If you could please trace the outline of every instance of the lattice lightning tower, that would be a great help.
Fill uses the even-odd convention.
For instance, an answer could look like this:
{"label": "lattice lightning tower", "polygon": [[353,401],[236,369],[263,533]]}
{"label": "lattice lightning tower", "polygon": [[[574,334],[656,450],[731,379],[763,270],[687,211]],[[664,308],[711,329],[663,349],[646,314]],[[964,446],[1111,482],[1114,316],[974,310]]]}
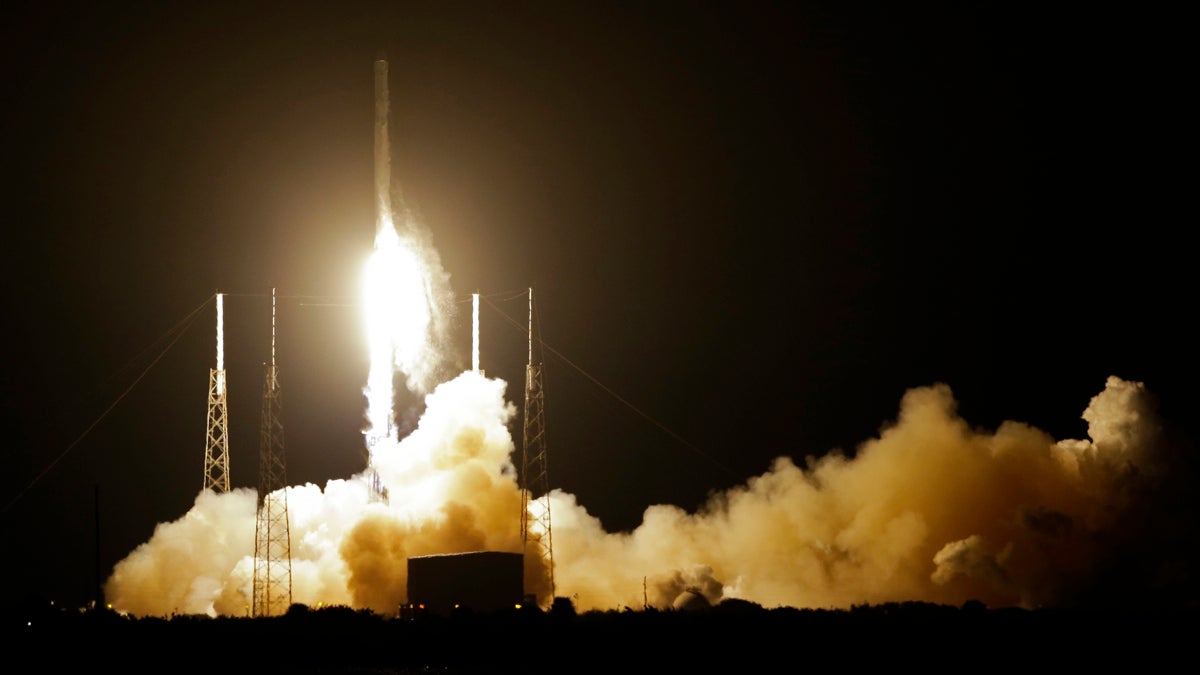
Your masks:
{"label": "lattice lightning tower", "polygon": [[526,592],[537,593],[539,605],[546,606],[553,600],[555,591],[549,487],[545,430],[544,395],[541,358],[534,359],[534,330],[533,289],[529,288],[529,355],[526,378],[522,464],[522,487],[521,535],[526,555],[539,555],[542,563],[536,568],[544,578],[530,578],[527,565]]}
{"label": "lattice lightning tower", "polygon": [[207,434],[203,488],[220,493],[228,492],[230,488],[228,449],[226,374],[224,367],[223,332],[223,294],[217,292],[216,297],[217,318],[216,325],[216,368],[210,370],[208,405]]}
{"label": "lattice lightning tower", "polygon": [[266,369],[261,423],[258,501],[256,528],[253,591],[253,615],[257,617],[282,615],[291,606],[292,582],[283,431],[281,420],[281,401],[276,362],[276,348],[275,292],[272,288],[271,360]]}

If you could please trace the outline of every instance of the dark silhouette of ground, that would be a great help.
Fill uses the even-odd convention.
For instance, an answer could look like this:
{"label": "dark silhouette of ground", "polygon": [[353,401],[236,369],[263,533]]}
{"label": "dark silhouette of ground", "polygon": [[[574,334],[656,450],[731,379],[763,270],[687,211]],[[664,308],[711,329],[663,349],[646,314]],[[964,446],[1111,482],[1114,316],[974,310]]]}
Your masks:
{"label": "dark silhouette of ground", "polygon": [[850,670],[921,667],[942,670],[1005,666],[1027,668],[1135,665],[1145,671],[1191,663],[1189,644],[1176,636],[1195,626],[1195,610],[993,610],[976,603],[950,607],[920,603],[898,603],[841,610],[767,609],[750,602],[730,600],[701,610],[576,612],[569,602],[558,602],[547,612],[531,609],[479,613],[463,609],[450,616],[388,617],[343,607],[312,609],[296,605],[284,616],[263,619],[180,616],[168,618],[129,618],[107,611],[63,611],[29,602],[9,614],[4,636],[10,663],[47,671],[119,669],[124,672],[289,673],[440,673],[462,675],[480,673],[797,672],[830,667]]}

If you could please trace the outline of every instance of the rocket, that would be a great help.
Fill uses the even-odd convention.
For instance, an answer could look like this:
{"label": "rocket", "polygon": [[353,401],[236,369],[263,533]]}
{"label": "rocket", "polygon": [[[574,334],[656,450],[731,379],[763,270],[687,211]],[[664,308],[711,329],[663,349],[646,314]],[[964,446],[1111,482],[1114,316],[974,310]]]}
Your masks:
{"label": "rocket", "polygon": [[388,77],[388,65],[386,59],[381,54],[374,65],[375,83],[375,181],[376,203],[376,233],[377,237],[386,228],[392,228],[392,211],[390,193],[390,154],[388,128],[389,106]]}

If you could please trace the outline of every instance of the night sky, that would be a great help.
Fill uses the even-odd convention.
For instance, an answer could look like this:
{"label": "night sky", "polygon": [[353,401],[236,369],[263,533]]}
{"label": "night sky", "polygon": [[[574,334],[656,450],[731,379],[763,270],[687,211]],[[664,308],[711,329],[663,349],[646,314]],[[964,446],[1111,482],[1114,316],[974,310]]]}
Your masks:
{"label": "night sky", "polygon": [[696,509],[708,495],[768,470],[773,458],[853,450],[893,419],[905,390],[939,382],[951,386],[963,417],[982,429],[1017,419],[1061,438],[1087,438],[1082,412],[1110,375],[1146,383],[1167,421],[1194,432],[1193,278],[1182,174],[1170,168],[1182,115],[1168,70],[1180,51],[1170,16],[1054,10],[1010,3],[593,3],[591,10],[560,3],[344,3],[320,10],[305,3],[106,4],[69,9],[19,1],[4,18],[4,320],[2,518],[7,578],[21,589],[81,604],[101,577],[164,522],[185,514],[202,485],[208,372],[215,364],[213,293],[225,292],[232,482],[256,486],[262,363],[269,359],[269,293],[278,292],[278,350],[289,483],[321,483],[362,471],[366,347],[356,303],[361,269],[373,246],[373,61],[384,53],[390,68],[392,176],[397,194],[431,235],[460,304],[458,363],[470,367],[470,294],[481,293],[481,359],[486,374],[507,380],[512,402],[523,401],[526,289],[533,286],[544,341],[550,483],[572,494],[611,531],[633,528],[653,503]]}

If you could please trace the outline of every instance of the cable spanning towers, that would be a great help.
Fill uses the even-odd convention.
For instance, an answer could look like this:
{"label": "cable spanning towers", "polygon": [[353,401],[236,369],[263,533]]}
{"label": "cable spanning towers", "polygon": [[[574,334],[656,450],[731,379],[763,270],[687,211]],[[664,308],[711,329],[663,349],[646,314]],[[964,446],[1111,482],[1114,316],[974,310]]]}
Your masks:
{"label": "cable spanning towers", "polygon": [[216,323],[216,367],[210,370],[210,377],[208,403],[207,438],[204,471],[203,489],[211,489],[219,493],[229,492],[230,486],[228,445],[226,373],[224,367],[223,316],[223,294],[217,292],[216,297],[217,318]]}
{"label": "cable spanning towers", "polygon": [[291,605],[292,581],[283,430],[281,419],[281,400],[276,361],[276,307],[275,292],[272,288],[271,310],[271,361],[266,367],[262,409],[260,445],[258,503],[256,526],[253,590],[253,613],[255,617],[282,615]]}
{"label": "cable spanning towers", "polygon": [[546,606],[553,600],[555,591],[549,487],[545,430],[544,398],[541,355],[539,347],[538,360],[534,360],[534,316],[533,289],[529,288],[529,347],[526,377],[521,479],[522,483],[521,537],[526,556],[535,555],[539,557],[538,564],[531,566],[527,563],[525,585],[527,594],[531,592],[537,596],[539,605]]}

